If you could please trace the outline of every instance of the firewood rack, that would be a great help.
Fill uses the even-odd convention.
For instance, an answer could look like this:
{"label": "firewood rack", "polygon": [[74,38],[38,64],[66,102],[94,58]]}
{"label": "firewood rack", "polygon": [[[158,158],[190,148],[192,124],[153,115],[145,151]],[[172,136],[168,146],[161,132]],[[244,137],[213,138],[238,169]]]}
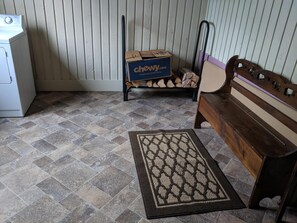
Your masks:
{"label": "firewood rack", "polygon": [[[196,42],[193,60],[191,69],[192,71],[197,73],[199,77],[198,83],[196,88],[187,88],[179,87],[167,88],[169,87],[162,88],[150,87],[141,85],[136,88],[159,89],[157,90],[163,89],[168,90],[177,89],[188,90],[192,90],[193,92],[192,100],[197,102],[197,95],[201,80],[201,75],[205,59],[207,43],[208,42],[209,30],[209,22],[205,20],[202,20],[199,26],[198,37]],[[123,101],[128,101],[128,93],[133,89],[131,88],[135,88],[134,86],[130,86],[128,87],[126,83],[128,81],[127,74],[125,55],[126,49],[126,24],[125,17],[123,14],[122,16],[121,26],[122,30],[122,71],[123,75],[122,79],[123,99]],[[203,26],[204,24],[206,28],[205,31],[205,36],[204,41],[202,45],[203,46],[202,51],[198,50],[199,46],[200,39],[202,31]],[[197,69],[195,69],[195,66],[197,62],[197,64]],[[198,60],[198,62],[197,59],[197,54],[199,55]]]}

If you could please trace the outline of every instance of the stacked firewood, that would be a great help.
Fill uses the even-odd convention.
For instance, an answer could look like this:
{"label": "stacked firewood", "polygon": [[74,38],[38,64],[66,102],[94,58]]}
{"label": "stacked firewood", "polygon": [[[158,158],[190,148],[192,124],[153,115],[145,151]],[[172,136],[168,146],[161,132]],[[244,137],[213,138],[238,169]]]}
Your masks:
{"label": "stacked firewood", "polygon": [[156,79],[152,80],[142,81],[138,81],[126,82],[126,84],[128,88],[134,86],[132,87],[146,86],[150,88],[196,88],[199,78],[200,77],[193,72],[184,68],[180,70],[180,75],[176,75],[172,73],[171,77],[169,78]]}

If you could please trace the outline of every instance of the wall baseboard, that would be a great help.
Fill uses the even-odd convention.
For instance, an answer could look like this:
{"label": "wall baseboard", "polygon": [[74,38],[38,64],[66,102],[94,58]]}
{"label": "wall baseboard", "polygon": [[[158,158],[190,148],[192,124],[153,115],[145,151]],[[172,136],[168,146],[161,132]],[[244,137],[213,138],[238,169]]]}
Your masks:
{"label": "wall baseboard", "polygon": [[120,80],[35,80],[36,87],[37,91],[121,91],[122,89],[122,81]]}

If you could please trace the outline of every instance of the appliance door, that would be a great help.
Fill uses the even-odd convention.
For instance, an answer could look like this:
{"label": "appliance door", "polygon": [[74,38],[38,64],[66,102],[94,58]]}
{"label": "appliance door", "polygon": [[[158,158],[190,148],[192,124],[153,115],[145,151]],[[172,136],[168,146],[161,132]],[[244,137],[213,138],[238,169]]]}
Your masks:
{"label": "appliance door", "polygon": [[2,47],[0,47],[0,78],[0,84],[10,84],[11,82],[11,78],[9,70],[7,58],[7,54],[4,48]]}

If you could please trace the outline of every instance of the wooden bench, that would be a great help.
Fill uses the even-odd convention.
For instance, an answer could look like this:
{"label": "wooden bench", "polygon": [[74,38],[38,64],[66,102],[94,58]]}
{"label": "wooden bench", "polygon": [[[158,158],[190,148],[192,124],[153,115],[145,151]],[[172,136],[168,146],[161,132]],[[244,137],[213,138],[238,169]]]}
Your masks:
{"label": "wooden bench", "polygon": [[[272,72],[263,69],[255,64],[243,59],[238,59],[238,56],[234,56],[228,62],[225,71],[225,82],[220,88],[213,92],[206,93],[200,91],[195,124],[195,128],[200,128],[202,122],[208,121],[216,131],[224,140],[243,164],[256,179],[254,187],[248,205],[251,208],[258,208],[260,200],[266,197],[282,196],[284,192],[297,159],[297,85],[291,83],[286,79]],[[202,86],[204,77],[202,73]]]}

